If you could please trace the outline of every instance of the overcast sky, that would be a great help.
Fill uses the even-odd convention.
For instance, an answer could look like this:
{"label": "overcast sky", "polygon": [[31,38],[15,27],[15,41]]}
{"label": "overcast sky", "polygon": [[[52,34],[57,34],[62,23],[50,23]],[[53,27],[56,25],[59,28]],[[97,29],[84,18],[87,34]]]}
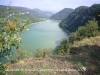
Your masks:
{"label": "overcast sky", "polygon": [[10,1],[11,1],[11,6],[19,6],[23,7],[32,8],[30,9],[38,8],[42,10],[54,12],[57,12],[64,8],[73,8],[74,9],[79,6],[84,6],[82,5],[87,6],[92,6],[90,5],[97,3],[95,4],[99,4],[100,2],[100,0],[4,0],[0,0],[0,5],[9,5]]}

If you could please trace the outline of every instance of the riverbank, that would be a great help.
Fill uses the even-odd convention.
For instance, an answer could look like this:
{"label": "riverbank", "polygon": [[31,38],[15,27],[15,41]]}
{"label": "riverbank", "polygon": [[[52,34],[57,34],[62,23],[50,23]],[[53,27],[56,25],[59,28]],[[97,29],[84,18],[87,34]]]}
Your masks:
{"label": "riverbank", "polygon": [[44,21],[41,21],[29,24],[30,25],[26,25],[28,26],[24,28],[26,28],[24,31],[29,30],[28,28],[27,30],[28,27],[35,24],[41,23],[46,21],[47,20],[42,20]]}
{"label": "riverbank", "polygon": [[46,20],[42,21],[33,23],[31,23],[31,25],[41,23],[47,21]]}
{"label": "riverbank", "polygon": [[52,21],[57,21],[61,22],[63,20],[57,20],[49,19]]}
{"label": "riverbank", "polygon": [[65,32],[70,34],[70,32],[63,27],[59,26],[61,29],[65,31]]}

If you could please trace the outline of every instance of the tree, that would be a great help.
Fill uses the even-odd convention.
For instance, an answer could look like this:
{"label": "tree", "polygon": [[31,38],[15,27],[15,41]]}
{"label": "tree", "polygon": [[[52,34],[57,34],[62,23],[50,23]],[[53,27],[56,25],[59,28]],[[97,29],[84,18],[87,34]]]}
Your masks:
{"label": "tree", "polygon": [[88,23],[87,22],[85,26],[80,26],[76,32],[70,34],[70,38],[69,39],[71,43],[74,43],[74,41],[81,40],[84,38],[89,37],[93,37],[98,35],[99,31],[98,22],[97,23],[96,19],[92,19],[94,20],[89,20]]}
{"label": "tree", "polygon": [[69,45],[69,44],[66,39],[63,39],[59,46],[57,46],[55,50],[56,52],[56,54],[63,54],[68,53]]}
{"label": "tree", "polygon": [[85,28],[86,32],[85,30],[86,34],[86,36],[89,37],[93,36],[91,37],[98,35],[98,31],[99,27],[98,26],[98,21],[97,23],[96,19],[95,19],[88,21],[88,23],[86,25],[86,30]]}
{"label": "tree", "polygon": [[[9,55],[13,54],[11,53],[12,47],[13,46],[15,46],[17,49],[20,45],[21,39],[19,35],[20,35],[21,31],[25,30],[23,29],[25,28],[22,29],[23,26],[27,26],[29,22],[25,20],[26,21],[22,20],[18,20],[17,17],[15,20],[15,17],[12,17],[12,19],[10,19],[7,17],[3,18],[1,18],[0,21],[0,28],[1,26],[0,31],[0,58],[3,57],[7,57],[8,59]],[[5,67],[2,65],[4,64],[0,59],[0,74],[4,75]],[[11,11],[12,8],[8,7],[8,11],[7,14],[10,15]]]}

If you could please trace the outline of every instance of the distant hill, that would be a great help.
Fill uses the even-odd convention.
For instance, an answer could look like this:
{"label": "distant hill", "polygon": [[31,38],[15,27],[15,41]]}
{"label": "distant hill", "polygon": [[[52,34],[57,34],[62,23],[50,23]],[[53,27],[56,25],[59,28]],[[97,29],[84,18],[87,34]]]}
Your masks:
{"label": "distant hill", "polygon": [[55,14],[50,17],[50,19],[57,20],[62,20],[66,18],[67,18],[68,15],[72,13],[74,9],[68,8],[64,8],[64,9]]}
{"label": "distant hill", "polygon": [[53,13],[48,11],[43,11],[39,9],[36,9],[36,8],[32,10],[35,11],[41,15],[37,15],[40,16],[42,18],[48,18],[53,15]]}
{"label": "distant hill", "polygon": [[100,4],[94,4],[90,7],[85,6],[81,6],[77,8],[65,19],[59,24],[60,27],[69,31],[69,32],[73,32],[77,30],[79,26],[84,26],[88,21],[89,20],[93,20],[91,19],[96,18],[97,22],[98,20],[99,26],[100,28]]}
{"label": "distant hill", "polygon": [[[50,16],[54,14],[48,11],[44,11],[37,9],[31,9],[23,7],[9,6],[11,7],[13,11],[11,15],[10,13],[10,17],[14,15],[15,13],[20,15],[21,19],[24,19],[29,18],[30,21],[35,22],[43,20],[42,18],[46,18],[46,19],[50,17]],[[0,5],[0,18],[7,17],[8,16],[7,9],[8,6],[6,6]]]}
{"label": "distant hill", "polygon": [[0,5],[0,18],[9,17],[11,19],[15,14],[19,14],[20,18],[20,19],[24,19],[28,18],[31,22],[35,22],[42,21],[37,17],[33,15],[38,15],[38,13],[30,9],[22,7],[17,7],[11,6],[12,10],[11,8],[12,11],[10,15],[8,15],[7,11],[8,13],[7,8],[9,6],[6,6]]}

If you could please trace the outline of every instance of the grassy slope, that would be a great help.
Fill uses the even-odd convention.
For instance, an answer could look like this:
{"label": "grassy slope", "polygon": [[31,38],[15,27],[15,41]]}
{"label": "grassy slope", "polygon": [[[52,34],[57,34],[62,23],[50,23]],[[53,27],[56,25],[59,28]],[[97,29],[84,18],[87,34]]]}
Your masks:
{"label": "grassy slope", "polygon": [[[19,72],[15,71],[17,72],[12,71],[14,72],[8,72],[8,75],[20,75],[18,74],[22,75],[26,75],[24,74],[29,75],[92,75],[94,72],[91,70],[95,69],[94,64],[90,62],[92,60],[90,56],[90,52],[94,50],[100,49],[100,36],[95,37],[87,38],[86,38],[81,41],[78,41],[74,42],[74,43],[70,48],[70,54],[60,55],[55,55],[48,58],[32,58],[24,60],[22,60],[14,64],[10,64],[9,69],[18,69],[22,68],[27,69],[41,69],[39,70],[44,69],[50,69],[55,70],[60,69],[58,70],[65,69],[81,69],[83,67],[87,69],[87,71],[67,71],[69,72],[65,71],[52,71],[54,72],[50,71],[36,71],[32,72],[28,71],[22,72],[21,71]],[[94,62],[97,64],[99,63]],[[98,75],[100,74],[95,74]]]}

